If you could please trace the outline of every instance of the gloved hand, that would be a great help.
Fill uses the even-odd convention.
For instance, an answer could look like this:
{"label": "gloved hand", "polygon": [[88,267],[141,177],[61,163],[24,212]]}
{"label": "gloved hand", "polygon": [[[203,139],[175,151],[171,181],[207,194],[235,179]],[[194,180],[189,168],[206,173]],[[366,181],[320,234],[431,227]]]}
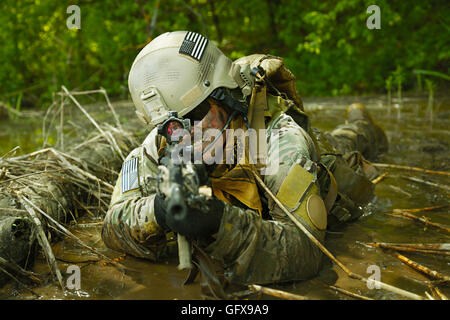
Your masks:
{"label": "gloved hand", "polygon": [[161,194],[157,194],[154,201],[154,209],[156,221],[162,228],[171,230],[189,238],[194,238],[211,235],[218,232],[223,214],[225,206],[224,202],[216,198],[207,197],[203,195],[186,194],[187,215],[179,216],[175,216],[172,214],[168,213],[167,208],[168,199],[163,199]]}

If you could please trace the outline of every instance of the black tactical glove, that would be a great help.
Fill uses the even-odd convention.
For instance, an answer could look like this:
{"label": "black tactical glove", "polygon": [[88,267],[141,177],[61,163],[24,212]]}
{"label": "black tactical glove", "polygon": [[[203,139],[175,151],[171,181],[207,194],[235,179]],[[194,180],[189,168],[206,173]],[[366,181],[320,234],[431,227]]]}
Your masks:
{"label": "black tactical glove", "polygon": [[195,195],[189,194],[186,198],[187,212],[188,213],[182,216],[178,216],[168,213],[167,208],[167,204],[168,200],[164,200],[161,195],[157,194],[154,203],[154,210],[157,223],[164,229],[168,229],[190,238],[194,238],[211,235],[218,232],[223,214],[225,206],[224,202],[216,198],[207,197],[202,195]]}

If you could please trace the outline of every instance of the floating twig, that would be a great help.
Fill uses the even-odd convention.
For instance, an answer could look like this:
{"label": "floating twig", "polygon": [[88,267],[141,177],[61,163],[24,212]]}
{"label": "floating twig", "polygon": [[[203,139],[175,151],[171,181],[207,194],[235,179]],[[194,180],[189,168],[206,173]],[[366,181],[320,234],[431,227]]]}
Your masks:
{"label": "floating twig", "polygon": [[432,284],[435,285],[450,285],[450,280],[432,280],[428,282]]}
{"label": "floating twig", "polygon": [[410,198],[411,196],[412,198],[412,194],[396,186],[392,185],[389,185],[387,186],[395,191],[403,194]]}
{"label": "floating twig", "polygon": [[309,300],[309,298],[304,296],[299,295],[276,289],[265,287],[259,285],[253,284],[247,286],[254,292],[265,294],[287,300]]}
{"label": "floating twig", "polygon": [[388,251],[389,253],[398,259],[402,262],[415,270],[427,275],[435,279],[440,280],[450,281],[450,277],[444,275],[436,271],[422,265],[394,251]]}
{"label": "floating twig", "polygon": [[384,173],[371,181],[373,184],[377,184],[378,183],[387,176],[388,173],[386,172]]}
{"label": "floating twig", "polygon": [[[439,255],[450,256],[450,251],[446,250],[447,249],[442,250],[438,249],[435,250],[429,249],[425,247],[419,247],[421,246],[416,247],[412,245],[407,246],[391,244],[387,243],[380,243],[374,242],[376,243],[366,243],[366,245],[377,248],[388,249],[399,251],[417,253],[430,254]],[[445,245],[450,245],[448,244],[442,244]]]}
{"label": "floating twig", "polygon": [[433,285],[434,284],[429,283],[428,285],[430,290],[434,296],[441,300],[448,300],[447,296],[442,293],[438,288]]}
{"label": "floating twig", "polygon": [[326,284],[322,284],[330,289],[335,290],[343,294],[357,299],[364,300],[374,300],[374,299],[358,294],[351,292],[345,289],[339,287]]}
{"label": "floating twig", "polygon": [[10,269],[16,273],[24,277],[33,282],[38,284],[42,283],[42,280],[34,273],[30,271],[28,271],[24,269],[18,265],[14,263],[10,262],[5,259],[1,257],[0,258],[0,265],[1,267]]}
{"label": "floating twig", "polygon": [[401,212],[414,213],[426,211],[433,211],[438,209],[442,209],[447,207],[450,206],[450,204],[444,204],[446,205],[441,205],[429,207],[419,208],[406,209],[402,209],[398,208],[399,209],[393,209],[393,212]]}
{"label": "floating twig", "polygon": [[400,169],[403,170],[413,171],[431,174],[439,175],[443,175],[450,176],[450,172],[438,171],[431,170],[415,167],[408,166],[402,165],[389,164],[381,163],[372,163],[375,167],[386,168]]}
{"label": "floating twig", "polygon": [[434,297],[427,292],[425,292],[426,297],[427,295],[428,300],[435,300]]}
{"label": "floating twig", "polygon": [[438,228],[447,232],[450,232],[450,228],[444,225],[438,223],[432,222],[431,222],[429,218],[422,217],[418,217],[414,215],[410,214],[406,212],[393,212],[392,214],[386,213],[389,215],[396,217],[405,218],[411,220],[412,220],[423,223],[426,226],[432,226]]}
{"label": "floating twig", "polygon": [[433,250],[450,251],[450,243],[429,243],[425,244],[411,243],[380,243],[378,244],[394,245],[392,246],[404,247],[420,249],[429,250]]}
{"label": "floating twig", "polygon": [[403,179],[418,183],[424,184],[441,189],[445,190],[448,192],[450,192],[450,187],[446,185],[436,183],[429,181],[428,181],[414,177],[404,176],[396,176]]}
{"label": "floating twig", "polygon": [[15,277],[10,273],[6,270],[0,266],[0,271],[1,271],[7,275],[12,279],[18,283],[18,284],[22,286],[28,290],[34,295],[39,298],[41,297],[40,295],[35,292],[29,287],[25,284]]}

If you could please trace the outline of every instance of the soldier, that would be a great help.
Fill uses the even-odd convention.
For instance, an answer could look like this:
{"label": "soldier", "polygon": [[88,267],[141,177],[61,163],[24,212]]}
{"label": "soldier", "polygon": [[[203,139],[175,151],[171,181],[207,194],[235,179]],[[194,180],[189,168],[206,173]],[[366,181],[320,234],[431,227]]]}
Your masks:
{"label": "soldier", "polygon": [[[177,31],[158,36],[139,53],[130,69],[129,88],[139,117],[152,128],[166,120],[170,110],[190,120],[193,126],[192,135],[196,129],[216,129],[221,139],[194,140],[194,153],[200,150],[201,159],[209,164],[193,166],[181,172],[187,185],[184,194],[188,213],[178,220],[168,213],[168,202],[171,196],[167,170],[162,160],[169,142],[154,127],[140,147],[132,151],[126,159],[116,184],[104,223],[102,237],[107,247],[158,262],[167,251],[167,234],[171,232],[185,236],[221,264],[228,280],[242,284],[255,283],[269,283],[308,279],[317,274],[321,266],[321,251],[285,214],[274,201],[256,182],[254,172],[260,175],[268,188],[298,220],[318,239],[323,243],[327,227],[357,218],[361,213],[359,206],[372,198],[373,186],[368,178],[375,173],[363,156],[372,157],[387,148],[387,141],[381,129],[375,125],[363,106],[356,104],[349,107],[348,122],[330,133],[322,133],[311,129],[295,87],[295,78],[284,66],[281,58],[264,55],[254,55],[232,62],[209,40],[195,32]],[[255,161],[247,143],[241,161],[214,163],[207,162],[208,156],[225,160],[225,153],[219,154],[221,150],[231,150],[235,156],[242,140],[229,138],[225,129],[241,130],[264,129],[264,136],[257,141],[261,146]],[[212,195],[200,195],[197,191],[202,174],[206,174]],[[270,172],[266,165],[275,163],[277,170]]]}

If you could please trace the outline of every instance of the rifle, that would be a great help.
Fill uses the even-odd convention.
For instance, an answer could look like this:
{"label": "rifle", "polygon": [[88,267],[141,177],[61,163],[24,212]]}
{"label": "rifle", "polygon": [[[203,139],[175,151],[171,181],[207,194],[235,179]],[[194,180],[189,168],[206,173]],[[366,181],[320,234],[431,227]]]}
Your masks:
{"label": "rifle", "polygon": [[[185,119],[179,118],[177,111],[169,111],[168,117],[157,129],[159,134],[166,138],[167,145],[162,156],[159,160],[160,166],[160,172],[159,183],[164,180],[164,176],[168,177],[168,184],[163,192],[168,199],[166,212],[176,220],[182,221],[187,216],[186,194],[185,185],[183,179],[183,170],[187,166],[180,157],[180,149],[178,145],[179,140],[184,135],[182,134],[190,131],[190,123],[189,119]],[[178,251],[180,264],[177,269],[192,269],[191,254],[191,246],[184,235],[177,234]],[[187,146],[184,151],[187,152],[192,152],[192,146]],[[189,190],[194,192],[198,191],[198,185],[196,190]]]}

